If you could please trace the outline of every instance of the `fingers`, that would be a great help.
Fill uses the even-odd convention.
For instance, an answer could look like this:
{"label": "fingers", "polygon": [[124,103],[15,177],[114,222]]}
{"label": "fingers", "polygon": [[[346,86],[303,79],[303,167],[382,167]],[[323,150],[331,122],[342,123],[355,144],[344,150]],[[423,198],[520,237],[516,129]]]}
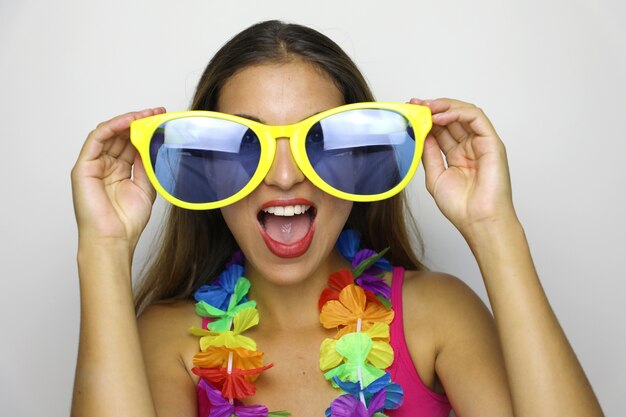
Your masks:
{"label": "fingers", "polygon": [[104,152],[116,157],[123,153],[129,143],[129,128],[132,121],[142,118],[166,112],[163,107],[159,107],[135,112],[131,112],[117,116],[107,121],[100,123],[88,136],[78,157],[79,162],[95,160]]}
{"label": "fingers", "polygon": [[429,192],[433,194],[435,184],[437,179],[446,169],[446,168],[442,151],[437,141],[433,135],[429,134],[426,138],[422,155],[422,162],[424,167],[426,187]]}
{"label": "fingers", "polygon": [[430,108],[433,114],[433,124],[440,126],[446,126],[454,138],[458,141],[464,140],[468,135],[485,136],[495,135],[495,131],[489,120],[481,109],[472,104],[456,100],[448,99],[439,99],[431,101],[424,102]]}
{"label": "fingers", "polygon": [[[459,143],[453,137],[446,127],[443,127],[433,124],[430,132],[436,139],[441,150],[446,154]],[[430,100],[424,100],[416,98],[412,98],[409,102],[410,103],[429,107],[434,116],[436,110],[442,110],[445,103],[443,102],[438,102]]]}
{"label": "fingers", "polygon": [[438,143],[444,153],[447,154],[460,143],[473,137],[497,137],[495,130],[486,116],[481,109],[472,104],[456,100],[444,98],[433,100],[412,99],[410,103],[423,105],[429,107],[433,115],[433,126],[431,131]]}
{"label": "fingers", "polygon": [[133,175],[133,182],[142,189],[144,193],[150,197],[153,202],[156,196],[156,192],[149,180],[142,162],[140,155],[136,152],[134,157],[133,170],[132,177]]}
{"label": "fingers", "polygon": [[444,153],[447,154],[455,147],[458,145],[457,139],[453,136],[448,128],[439,126],[433,124],[431,129],[431,133],[437,141],[439,146]]}

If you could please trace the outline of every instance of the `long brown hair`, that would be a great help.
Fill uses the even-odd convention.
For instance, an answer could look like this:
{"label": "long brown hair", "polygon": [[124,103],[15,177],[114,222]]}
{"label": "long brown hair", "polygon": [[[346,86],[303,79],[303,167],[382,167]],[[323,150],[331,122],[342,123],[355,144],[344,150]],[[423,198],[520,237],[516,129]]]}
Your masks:
{"label": "long brown hair", "polygon": [[[297,59],[310,63],[328,74],[342,94],[346,104],[355,102],[374,101],[374,97],[361,73],[353,62],[337,44],[322,34],[308,27],[273,20],[255,24],[237,35],[224,45],[210,61],[199,82],[191,108],[195,110],[214,110],[222,87],[227,80],[238,71],[251,65],[288,62]],[[147,266],[147,271],[136,292],[135,304],[138,311],[153,303],[166,300],[190,299],[196,289],[217,276],[232,253],[238,248],[219,210],[195,211],[170,206],[164,227],[158,238],[158,248],[151,257]],[[424,269],[410,243],[409,230],[420,242],[414,220],[407,209],[404,194],[400,193],[395,197],[375,203],[355,203],[346,225],[361,232],[362,246],[379,251],[389,246],[387,257],[393,264],[410,269]]]}

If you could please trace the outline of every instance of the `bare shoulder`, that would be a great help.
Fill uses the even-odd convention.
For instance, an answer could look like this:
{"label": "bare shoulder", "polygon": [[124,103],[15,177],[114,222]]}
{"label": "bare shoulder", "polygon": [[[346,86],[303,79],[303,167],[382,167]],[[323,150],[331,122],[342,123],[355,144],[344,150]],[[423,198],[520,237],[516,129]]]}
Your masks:
{"label": "bare shoulder", "polygon": [[[414,352],[423,357],[429,358],[433,368],[416,363],[418,370],[420,366],[427,372],[433,372],[436,382],[441,384],[452,403],[462,410],[471,410],[466,415],[473,415],[475,404],[488,404],[487,410],[495,410],[502,415],[511,415],[509,391],[500,344],[493,317],[487,307],[471,288],[461,280],[448,274],[426,271],[407,271],[403,288],[403,308],[407,345],[415,362]],[[481,410],[475,410],[478,416]]]}
{"label": "bare shoulder", "polygon": [[439,328],[443,325],[448,325],[456,327],[464,322],[476,319],[491,321],[491,315],[484,303],[468,285],[460,279],[451,275],[439,272],[425,271],[406,271],[403,289],[403,302],[405,314],[415,317],[421,317],[427,319],[435,327]]}
{"label": "bare shoulder", "polygon": [[459,340],[468,337],[473,338],[480,337],[488,339],[489,343],[496,342],[495,328],[491,313],[474,291],[464,282],[458,278],[445,273],[426,271],[406,271],[403,289],[403,308],[408,330],[407,338],[416,337],[423,337],[423,335],[411,335],[412,322],[416,321],[422,331],[426,330],[430,336],[431,345],[437,356],[446,346],[450,346]]}
{"label": "bare shoulder", "polygon": [[194,304],[190,301],[175,301],[173,302],[165,302],[150,305],[142,312],[138,319],[138,323],[140,331],[148,336],[152,333],[181,334],[185,333],[190,326],[199,323],[193,323],[190,321],[200,321],[195,314]]}
{"label": "bare shoulder", "polygon": [[146,361],[170,360],[175,357],[180,363],[185,365],[186,370],[190,373],[191,366],[191,359],[198,349],[197,337],[190,334],[188,330],[191,326],[201,327],[201,319],[196,315],[193,302],[188,301],[177,301],[154,304],[146,308],[144,312],[138,317],[138,328]]}
{"label": "bare shoulder", "polygon": [[461,280],[453,276],[443,273],[428,271],[405,271],[402,294],[403,326],[408,349],[419,375],[426,386],[435,391],[443,391],[440,380],[441,376],[437,371],[436,362],[444,348],[450,345],[455,338],[472,327],[468,325],[475,320],[483,322],[489,322],[491,317],[487,309],[477,295]]}
{"label": "bare shoulder", "polygon": [[201,327],[201,319],[195,314],[194,305],[189,300],[150,305],[138,318],[138,328],[142,346],[144,361],[149,382],[155,404],[160,411],[159,415],[170,416],[191,416],[196,414],[195,384],[198,378],[191,372],[193,366],[192,359],[194,355],[198,350],[198,339],[189,333],[188,329],[193,326]]}

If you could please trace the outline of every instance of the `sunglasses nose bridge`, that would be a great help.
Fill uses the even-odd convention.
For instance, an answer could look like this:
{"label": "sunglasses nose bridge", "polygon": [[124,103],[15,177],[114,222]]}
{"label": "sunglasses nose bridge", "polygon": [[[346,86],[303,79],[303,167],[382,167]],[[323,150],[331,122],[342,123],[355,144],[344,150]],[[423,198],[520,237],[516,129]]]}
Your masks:
{"label": "sunglasses nose bridge", "polygon": [[265,179],[265,183],[277,186],[282,189],[288,189],[294,185],[304,180],[304,176],[292,152],[291,141],[296,129],[296,125],[289,125],[285,126],[273,126],[267,127],[272,138],[276,141],[276,145],[271,165]]}
{"label": "sunglasses nose bridge", "polygon": [[269,133],[274,139],[285,138],[290,139],[293,135],[296,129],[296,125],[286,125],[284,126],[268,126]]}

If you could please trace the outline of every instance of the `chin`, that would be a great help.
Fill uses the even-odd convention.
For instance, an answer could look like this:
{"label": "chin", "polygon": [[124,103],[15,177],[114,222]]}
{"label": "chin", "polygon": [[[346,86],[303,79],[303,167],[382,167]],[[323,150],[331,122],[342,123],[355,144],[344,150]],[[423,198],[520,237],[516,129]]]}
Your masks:
{"label": "chin", "polygon": [[335,250],[336,238],[342,229],[338,229],[336,234],[321,236],[315,236],[305,252],[297,256],[279,257],[269,249],[261,237],[256,239],[256,244],[250,245],[251,241],[247,240],[240,246],[246,257],[246,276],[250,279],[262,279],[278,286],[288,286],[301,284],[312,279],[317,280],[323,277],[324,281],[329,274],[343,267],[348,267],[349,263]]}
{"label": "chin", "polygon": [[268,280],[277,285],[293,285],[323,274],[325,278],[332,272],[345,266],[346,261],[335,250],[336,240],[344,226],[352,209],[352,202],[335,198],[307,184],[296,191],[288,193],[277,193],[267,187],[230,206],[222,209],[223,216],[236,241],[246,257],[246,276]]}

